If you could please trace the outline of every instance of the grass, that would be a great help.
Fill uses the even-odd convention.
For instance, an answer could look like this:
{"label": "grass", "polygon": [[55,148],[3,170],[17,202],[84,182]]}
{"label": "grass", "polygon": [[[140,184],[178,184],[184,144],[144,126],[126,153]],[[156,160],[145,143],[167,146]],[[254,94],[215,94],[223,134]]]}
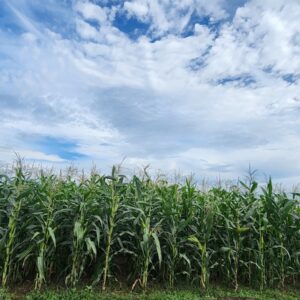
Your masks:
{"label": "grass", "polygon": [[[125,178],[115,166],[109,176],[94,172],[89,176],[76,176],[71,173],[56,175],[42,170],[37,174],[31,173],[19,162],[11,176],[0,174],[0,268],[1,284],[3,288],[26,284],[32,285],[36,291],[52,286],[65,285],[68,289],[88,285],[105,291],[113,286],[128,287],[134,291],[145,290],[158,283],[172,289],[184,284],[196,286],[202,291],[209,290],[212,283],[217,282],[238,291],[242,285],[263,291],[268,288],[290,288],[300,283],[300,217],[299,194],[275,190],[271,180],[262,187],[251,177],[245,182],[226,187],[215,186],[204,192],[189,179],[180,184],[169,183],[164,178],[152,179],[146,173],[139,177]],[[190,297],[198,297],[193,292]]]}
{"label": "grass", "polygon": [[0,292],[0,299],[4,300],[22,299],[31,300],[99,300],[160,300],[162,299],[167,300],[196,300],[205,299],[210,300],[225,299],[229,300],[234,299],[247,299],[276,300],[274,299],[283,300],[298,300],[300,296],[300,291],[290,290],[283,291],[277,290],[266,290],[262,292],[257,291],[245,288],[240,289],[238,292],[218,287],[208,289],[204,292],[200,292],[196,289],[183,290],[174,290],[170,291],[162,290],[151,290],[145,293],[127,293],[123,291],[113,292],[104,292],[93,290],[79,290],[72,289],[66,290],[57,290],[39,291],[24,293],[17,292],[6,293]]}

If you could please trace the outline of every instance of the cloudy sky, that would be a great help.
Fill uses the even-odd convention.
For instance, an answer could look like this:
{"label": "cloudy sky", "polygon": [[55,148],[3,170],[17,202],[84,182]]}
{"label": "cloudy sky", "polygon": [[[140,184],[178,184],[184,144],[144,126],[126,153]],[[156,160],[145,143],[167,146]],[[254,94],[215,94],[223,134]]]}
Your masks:
{"label": "cloudy sky", "polygon": [[95,162],[99,168],[106,170],[126,157],[125,164],[129,169],[150,164],[153,170],[159,169],[169,172],[195,173],[207,177],[233,178],[244,174],[249,165],[281,182],[300,182],[300,0],[138,0],[127,1],[111,0],[44,0],[0,0],[0,162],[5,163],[12,161],[16,152],[27,159],[60,167],[72,163],[86,168]]}

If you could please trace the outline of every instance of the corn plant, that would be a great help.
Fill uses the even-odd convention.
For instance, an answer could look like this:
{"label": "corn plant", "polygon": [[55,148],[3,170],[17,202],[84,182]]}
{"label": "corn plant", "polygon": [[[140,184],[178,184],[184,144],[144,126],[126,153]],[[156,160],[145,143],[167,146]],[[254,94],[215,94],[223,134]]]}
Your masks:
{"label": "corn plant", "polygon": [[[145,183],[141,181],[136,177],[134,179],[134,198],[135,207],[131,206],[129,209],[130,213],[134,216],[131,231],[134,232],[132,245],[136,249],[132,249],[132,252],[135,252],[138,258],[136,261],[136,266],[138,278],[135,281],[132,287],[133,290],[138,281],[143,289],[147,289],[149,274],[151,270],[155,269],[155,257],[157,257],[159,267],[161,266],[162,260],[162,255],[159,237],[161,225],[161,220],[156,220],[158,205],[159,202],[151,183]],[[151,188],[151,193],[145,193],[150,190]]]}
{"label": "corn plant", "polygon": [[162,209],[161,214],[162,226],[161,239],[162,243],[163,269],[163,277],[166,277],[169,287],[173,288],[177,277],[189,277],[191,272],[191,263],[185,250],[185,231],[188,227],[191,218],[183,219],[182,217],[183,207],[181,199],[181,191],[179,185],[173,185],[171,186],[164,184],[157,187],[158,196],[160,199],[160,205]]}
{"label": "corn plant", "polygon": [[214,223],[214,217],[215,211],[213,206],[213,202],[207,201],[206,197],[199,197],[199,204],[196,205],[200,205],[199,212],[200,213],[195,221],[196,226],[196,232],[188,238],[188,241],[192,242],[197,249],[199,253],[200,261],[199,260],[201,270],[200,271],[200,286],[204,289],[206,289],[209,282],[209,273],[212,266],[210,260],[213,250],[209,248],[209,244]]}
{"label": "corn plant", "polygon": [[[102,276],[102,290],[105,290],[107,285],[107,281],[110,274],[111,262],[113,256],[112,247],[116,241],[115,230],[117,226],[118,222],[118,217],[119,209],[121,204],[122,192],[124,188],[123,179],[124,181],[124,176],[118,175],[117,172],[118,171],[116,167],[113,167],[111,176],[106,177],[103,186],[103,197],[104,201],[102,203],[104,206],[105,216],[103,220],[104,232],[105,248],[104,253],[104,263],[103,270],[101,270]],[[107,179],[109,181],[107,184]]]}
{"label": "corn plant", "polygon": [[16,255],[15,250],[18,246],[18,236],[21,225],[21,220],[20,216],[22,208],[25,205],[26,197],[29,197],[31,191],[31,184],[26,185],[26,177],[23,171],[22,165],[19,163],[16,169],[16,176],[12,179],[11,184],[8,188],[6,192],[6,204],[5,211],[7,222],[7,227],[3,230],[5,230],[4,235],[2,238],[2,243],[4,262],[3,260],[2,282],[2,286],[6,287],[11,274],[15,272],[17,268],[11,268]]}
{"label": "corn plant", "polygon": [[76,212],[73,231],[73,237],[71,250],[72,254],[71,270],[69,275],[66,278],[66,282],[71,284],[73,287],[77,285],[82,276],[88,262],[96,261],[97,253],[97,249],[100,244],[100,240],[102,229],[102,221],[98,213],[100,209],[100,204],[97,200],[96,191],[95,187],[99,179],[97,176],[92,176],[91,180],[83,181],[80,185],[80,192],[71,200],[73,209]]}
{"label": "corn plant", "polygon": [[300,206],[298,193],[289,193],[276,189],[270,179],[266,185],[260,185],[251,178],[247,183],[242,182],[232,185],[211,187],[203,191],[190,180],[175,184],[160,176],[153,180],[145,170],[143,177],[126,178],[115,166],[110,177],[93,171],[90,175],[77,174],[74,168],[56,175],[50,171],[30,172],[19,163],[12,174],[0,174],[0,274],[3,288],[13,284],[31,283],[37,290],[48,284],[65,284],[75,287],[83,284],[100,284],[103,290],[107,289],[113,281],[121,286],[128,285],[135,289],[139,284],[142,289],[147,289],[151,283],[158,282],[171,288],[184,281],[188,284],[196,283],[203,289],[207,288],[211,281],[224,282],[237,290],[241,284],[256,287],[261,289],[300,283]]}
{"label": "corn plant", "polygon": [[41,182],[40,189],[38,190],[36,200],[37,200],[33,213],[37,222],[37,226],[35,228],[35,232],[33,233],[32,240],[36,241],[37,247],[38,248],[37,253],[36,261],[37,271],[35,282],[35,288],[40,289],[45,282],[46,284],[46,274],[49,270],[50,259],[56,245],[55,230],[56,230],[55,225],[53,218],[55,207],[55,194],[54,196],[55,189],[52,185],[56,183],[55,182],[53,177],[46,177],[42,174],[40,178]]}

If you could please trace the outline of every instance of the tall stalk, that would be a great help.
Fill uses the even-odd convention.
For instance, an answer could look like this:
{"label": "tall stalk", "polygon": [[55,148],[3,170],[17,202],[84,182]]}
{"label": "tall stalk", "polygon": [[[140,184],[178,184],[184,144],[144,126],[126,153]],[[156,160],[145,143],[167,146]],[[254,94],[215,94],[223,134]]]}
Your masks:
{"label": "tall stalk", "polygon": [[116,181],[118,180],[115,176],[116,169],[114,168],[113,167],[111,186],[110,184],[111,190],[110,205],[109,210],[108,221],[106,231],[107,229],[106,238],[105,259],[104,263],[103,274],[102,290],[105,290],[107,285],[107,281],[110,269],[111,251],[111,250],[113,239],[114,230],[116,225],[116,218],[118,211],[120,203],[120,197],[117,192],[116,189]]}
{"label": "tall stalk", "polygon": [[41,289],[44,283],[46,283],[46,275],[48,263],[50,257],[47,255],[50,239],[55,249],[56,246],[55,227],[53,215],[55,207],[54,197],[53,193],[54,189],[52,185],[54,184],[54,178],[52,177],[47,178],[42,175],[41,179],[44,184],[40,193],[40,209],[38,217],[40,223],[40,227],[38,231],[34,234],[39,237],[38,250],[38,255],[36,259],[37,272],[35,282],[35,289]]}
{"label": "tall stalk", "polygon": [[6,232],[6,237],[7,237],[4,241],[5,244],[4,249],[4,262],[2,276],[2,286],[6,288],[11,272],[12,263],[15,259],[15,255],[14,250],[16,247],[17,234],[19,233],[21,221],[19,220],[22,207],[24,205],[23,203],[32,191],[30,185],[26,188],[26,178],[23,169],[22,162],[18,159],[17,164],[15,171],[15,176],[11,182],[11,186],[7,189],[9,190],[6,198],[7,204],[7,208],[8,222]]}
{"label": "tall stalk", "polygon": [[22,206],[22,200],[13,203],[12,206],[11,212],[9,217],[8,228],[8,237],[5,248],[5,257],[3,270],[2,277],[2,286],[6,288],[8,280],[10,273],[10,268],[12,263],[12,259],[13,249],[15,241],[17,228],[17,224],[19,216],[20,211]]}

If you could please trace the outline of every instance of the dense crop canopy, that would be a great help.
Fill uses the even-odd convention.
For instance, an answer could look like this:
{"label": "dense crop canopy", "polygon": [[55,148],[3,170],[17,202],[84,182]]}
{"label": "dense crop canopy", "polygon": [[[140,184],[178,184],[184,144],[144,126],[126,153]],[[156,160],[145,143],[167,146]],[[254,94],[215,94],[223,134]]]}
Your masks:
{"label": "dense crop canopy", "polygon": [[256,182],[252,181],[228,188],[214,187],[204,193],[188,180],[183,184],[171,184],[161,180],[152,180],[146,175],[142,178],[134,176],[129,180],[119,174],[114,167],[111,176],[103,176],[96,173],[75,180],[72,176],[47,175],[43,172],[34,177],[23,170],[22,166],[17,166],[14,176],[9,177],[4,175],[0,176],[0,272],[3,287],[15,282],[31,281],[37,289],[48,283],[63,282],[73,287],[81,283],[100,284],[104,290],[111,281],[130,284],[134,288],[141,287],[145,289],[150,282],[159,282],[172,287],[179,282],[186,281],[206,288],[211,281],[220,281],[231,285],[237,289],[240,284],[263,288],[267,286],[282,286],[300,281],[300,212],[298,195],[274,191],[271,179],[265,188],[259,189]]}

